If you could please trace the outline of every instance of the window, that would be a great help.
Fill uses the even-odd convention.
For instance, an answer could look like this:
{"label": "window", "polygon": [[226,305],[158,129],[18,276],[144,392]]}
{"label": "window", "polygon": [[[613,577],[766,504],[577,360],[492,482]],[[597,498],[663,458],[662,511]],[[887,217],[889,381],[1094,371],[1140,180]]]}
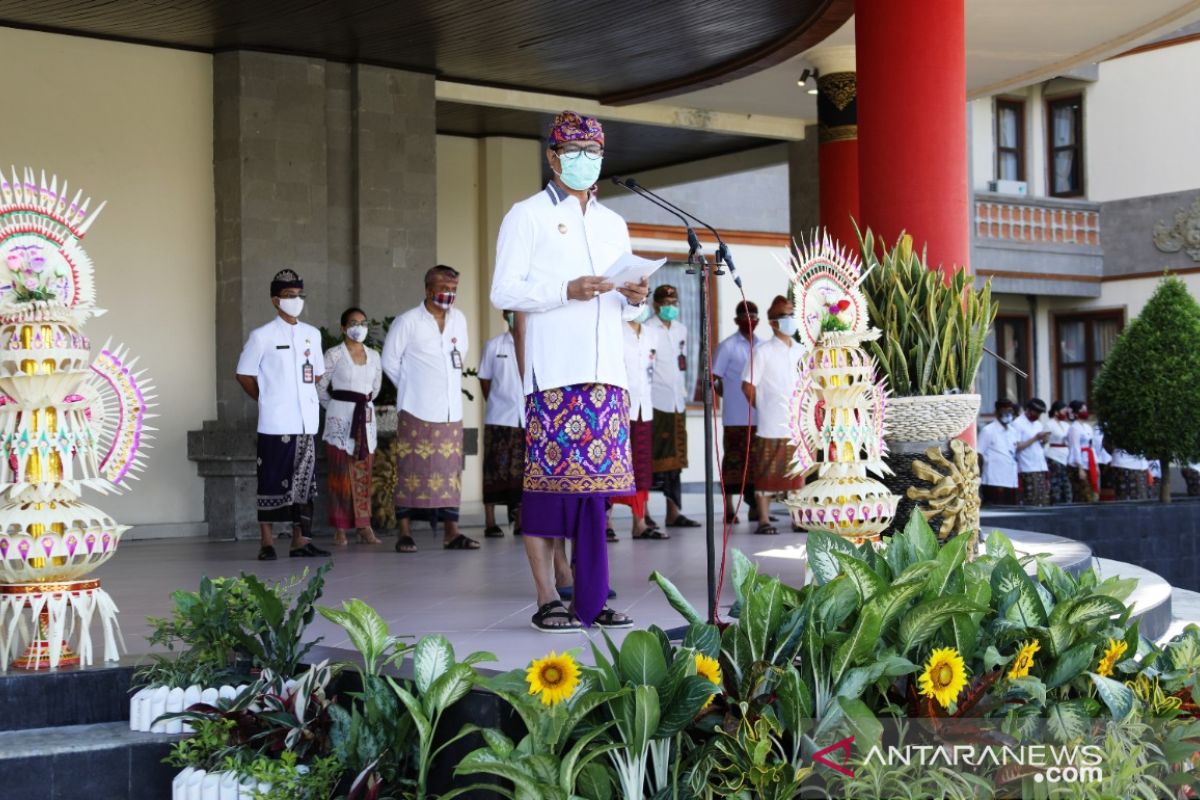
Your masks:
{"label": "window", "polygon": [[1030,317],[1026,315],[998,315],[985,344],[986,348],[977,377],[977,389],[981,396],[981,414],[990,415],[998,398],[1003,397],[1023,405],[1031,395],[1031,377],[1023,377],[997,358],[1002,358],[1029,376],[1033,373],[1030,343]]}
{"label": "window", "polygon": [[1001,180],[1025,181],[1024,139],[1024,102],[1019,100],[996,99],[996,177]]}
{"label": "window", "polygon": [[1084,192],[1084,175],[1082,125],[1082,95],[1052,99],[1047,101],[1049,128],[1047,135],[1049,149],[1050,195],[1060,197],[1081,196]]}
{"label": "window", "polygon": [[1056,398],[1068,402],[1076,400],[1088,401],[1094,380],[1123,327],[1124,311],[1092,313],[1055,316]]}

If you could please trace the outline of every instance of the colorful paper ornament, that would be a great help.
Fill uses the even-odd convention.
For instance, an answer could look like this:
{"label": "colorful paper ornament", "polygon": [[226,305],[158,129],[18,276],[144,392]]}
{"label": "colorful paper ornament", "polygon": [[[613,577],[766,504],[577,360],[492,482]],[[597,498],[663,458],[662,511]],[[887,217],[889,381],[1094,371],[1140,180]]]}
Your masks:
{"label": "colorful paper ornament", "polygon": [[[94,615],[104,629],[105,661],[119,658],[116,607],[97,581],[85,576],[113,555],[126,528],[80,498],[85,487],[105,493],[124,490],[141,470],[153,429],[148,426],[154,388],[123,347],[105,345],[93,360],[89,338],[78,330],[89,318],[104,312],[96,308],[92,262],[79,243],[104,205],[89,212],[90,201],[77,191],[71,200],[67,185],[25,169],[23,178],[13,168],[11,180],[0,172],[0,343],[0,545],[0,672],[24,641],[29,647],[14,663],[25,668],[41,669],[93,660],[89,626]],[[31,610],[38,625],[21,624],[24,610]],[[79,653],[73,652],[64,639],[76,635]]]}
{"label": "colorful paper ornament", "polygon": [[840,535],[857,543],[876,540],[893,519],[899,498],[867,474],[886,475],[884,431],[887,390],[884,381],[878,378],[874,358],[861,345],[879,337],[879,331],[870,328],[865,297],[859,288],[861,269],[859,262],[831,241],[827,234],[815,234],[808,242],[795,246],[790,264],[795,311],[800,332],[811,348],[802,362],[792,404],[792,443],[795,448],[794,472],[818,477],[789,495],[787,502],[796,512],[802,527]]}

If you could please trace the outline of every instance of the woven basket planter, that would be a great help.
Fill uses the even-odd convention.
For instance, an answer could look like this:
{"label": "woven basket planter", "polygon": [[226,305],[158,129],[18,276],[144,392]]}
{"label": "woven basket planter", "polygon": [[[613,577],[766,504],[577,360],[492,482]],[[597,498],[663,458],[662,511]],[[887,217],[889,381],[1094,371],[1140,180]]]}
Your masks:
{"label": "woven basket planter", "polygon": [[905,442],[933,442],[946,440],[959,434],[976,421],[982,396],[975,394],[955,394],[908,397],[889,397],[887,402],[885,439],[889,444]]}

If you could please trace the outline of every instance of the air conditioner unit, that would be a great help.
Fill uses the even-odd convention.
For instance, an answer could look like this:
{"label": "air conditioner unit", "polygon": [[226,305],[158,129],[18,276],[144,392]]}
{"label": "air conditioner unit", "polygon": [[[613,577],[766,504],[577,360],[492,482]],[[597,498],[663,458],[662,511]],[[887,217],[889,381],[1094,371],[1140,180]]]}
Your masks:
{"label": "air conditioner unit", "polygon": [[1016,195],[1023,196],[1027,196],[1027,184],[1025,181],[1005,180],[994,180],[989,182],[989,191],[996,193]]}

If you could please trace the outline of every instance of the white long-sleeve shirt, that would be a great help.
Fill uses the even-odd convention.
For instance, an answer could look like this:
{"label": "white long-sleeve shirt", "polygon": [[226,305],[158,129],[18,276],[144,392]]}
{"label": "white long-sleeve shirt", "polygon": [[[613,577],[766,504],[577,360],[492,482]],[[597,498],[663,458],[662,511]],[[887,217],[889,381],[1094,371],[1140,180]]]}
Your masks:
{"label": "white long-sleeve shirt", "polygon": [[[728,337],[719,344],[715,353],[713,369],[714,375],[720,378],[722,385],[722,421],[724,426],[753,426],[757,424],[756,410],[750,407],[741,387],[742,379],[751,356],[751,342],[739,331]],[[755,340],[755,347],[759,346],[769,339]]]}
{"label": "white long-sleeve shirt", "polygon": [[1051,434],[1045,446],[1045,458],[1066,466],[1069,460],[1068,437],[1070,429],[1070,422],[1051,418],[1046,421],[1045,427]]}
{"label": "white long-sleeve shirt", "polygon": [[[1023,449],[1017,451],[1018,471],[1022,473],[1044,472],[1048,470],[1048,466],[1045,453],[1041,443],[1035,440]],[[1023,413],[1016,417],[1012,424],[1018,435],[1018,445],[1040,434],[1044,429],[1040,421],[1031,421]]]}
{"label": "white long-sleeve shirt", "polygon": [[631,306],[616,289],[586,301],[568,300],[567,283],[581,276],[600,276],[622,255],[632,251],[625,220],[592,198],[588,199],[586,214],[578,201],[551,182],[545,189],[513,206],[503,220],[498,236],[495,272],[489,298],[496,309],[526,312],[524,393],[579,384],[602,383],[627,389],[622,324],[640,313],[640,307]]}
{"label": "white long-sleeve shirt", "polygon": [[[348,391],[366,395],[373,399],[378,396],[382,381],[381,360],[379,354],[369,348],[364,348],[367,361],[363,364],[356,364],[344,343],[340,343],[324,353],[325,373],[318,382],[317,387],[321,404],[326,410],[325,428],[322,440],[352,455],[356,452],[357,445],[352,432],[353,415],[355,403],[332,399],[330,395],[332,391]],[[369,452],[375,452],[377,444],[377,425],[375,419],[373,401],[367,404],[369,410],[366,431]]]}
{"label": "white long-sleeve shirt", "polygon": [[462,366],[469,348],[466,319],[462,312],[454,308],[447,311],[443,330],[439,331],[437,321],[423,303],[394,320],[387,334],[382,353],[382,369],[397,388],[397,408],[427,422],[454,422],[463,420],[462,391]]}
{"label": "white long-sleeve shirt", "polygon": [[757,423],[756,436],[765,439],[778,439],[791,437],[791,401],[799,376],[799,364],[807,350],[793,340],[783,341],[776,335],[769,339],[756,345],[753,358],[745,365],[742,381],[755,386],[755,406],[757,410]]}
{"label": "white long-sleeve shirt", "polygon": [[977,447],[979,455],[983,457],[983,469],[981,480],[982,485],[1010,488],[1018,488],[1018,472],[1016,456],[1016,446],[1019,442],[1018,433],[1012,424],[1005,426],[996,419],[983,428],[978,437]]}
{"label": "white long-sleeve shirt", "polygon": [[652,376],[655,368],[655,355],[653,345],[653,337],[643,326],[636,332],[631,324],[626,323],[624,335],[625,339],[625,362],[629,384],[630,404],[629,413],[631,421],[650,421],[653,417],[653,407],[651,401]]}
{"label": "white long-sleeve shirt", "polygon": [[657,337],[654,378],[652,388],[652,400],[654,408],[658,411],[680,413],[686,410],[688,396],[685,370],[680,368],[684,363],[687,353],[687,328],[677,320],[668,326],[656,315],[644,323],[644,328]]}
{"label": "white long-sleeve shirt", "polygon": [[1068,451],[1068,466],[1088,468],[1089,464],[1088,456],[1082,451],[1092,447],[1094,432],[1090,424],[1075,419],[1071,424],[1067,437]]}

